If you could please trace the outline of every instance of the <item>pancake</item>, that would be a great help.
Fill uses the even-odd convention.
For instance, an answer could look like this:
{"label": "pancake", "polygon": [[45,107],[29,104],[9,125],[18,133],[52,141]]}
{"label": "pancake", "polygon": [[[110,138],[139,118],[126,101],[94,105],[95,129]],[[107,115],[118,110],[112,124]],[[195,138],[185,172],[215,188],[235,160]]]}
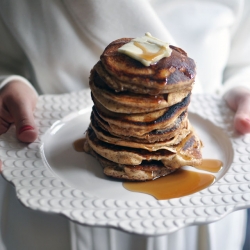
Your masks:
{"label": "pancake", "polygon": [[165,176],[175,171],[174,169],[166,167],[161,164],[157,162],[153,163],[148,163],[142,164],[139,166],[135,166],[125,165],[119,164],[119,167],[113,165],[115,164],[110,161],[105,163],[103,160],[99,160],[100,164],[104,167],[104,174],[105,174],[110,177],[117,178],[125,180],[134,181],[147,181],[157,179],[157,178]]}
{"label": "pancake", "polygon": [[124,136],[132,136],[139,137],[144,135],[154,130],[165,130],[170,128],[174,125],[176,120],[181,114],[187,110],[188,105],[190,101],[190,95],[188,95],[183,101],[172,106],[171,107],[156,111],[142,114],[119,114],[109,111],[102,106],[96,99],[92,97],[95,105],[93,108],[94,113],[102,118],[106,122],[107,122],[111,130],[116,134]]}
{"label": "pancake", "polygon": [[176,152],[176,150],[173,146],[180,143],[190,132],[190,127],[189,125],[187,129],[184,129],[179,133],[175,136],[168,140],[158,142],[150,143],[148,141],[143,143],[141,142],[133,141],[133,138],[129,137],[123,137],[123,138],[111,135],[110,133],[104,130],[99,126],[98,126],[97,122],[93,121],[90,125],[98,139],[105,142],[115,145],[127,147],[138,148],[145,149],[149,151],[156,151],[160,149],[164,149],[168,150],[172,152]]}
{"label": "pancake", "polygon": [[153,180],[160,177],[167,175],[175,171],[175,170],[169,167],[165,167],[161,162],[151,161],[153,162],[142,162],[142,164],[136,166],[132,165],[128,165],[118,164],[108,160],[95,153],[92,153],[99,162],[103,169],[104,174],[110,177],[124,180],[135,181],[146,181]]}
{"label": "pancake", "polygon": [[118,137],[123,138],[128,138],[133,141],[144,143],[150,143],[162,141],[170,139],[179,134],[185,129],[187,129],[188,125],[187,118],[187,113],[186,111],[181,114],[177,119],[175,119],[173,124],[169,125],[162,129],[156,129],[142,135],[139,135],[131,129],[127,131],[118,127],[112,126],[112,127],[98,115],[95,108],[93,108],[91,115],[91,122],[95,121],[102,129],[107,131],[111,134]]}
{"label": "pancake", "polygon": [[170,46],[172,52],[170,56],[163,58],[155,64],[146,67],[138,61],[133,59],[128,56],[118,52],[117,50],[123,45],[131,41],[131,38],[123,38],[115,41],[108,45],[101,56],[100,61],[94,67],[102,79],[113,89],[119,92],[126,90],[136,93],[157,95],[158,94],[176,92],[185,89],[191,89],[196,75],[196,67],[194,61],[190,58],[187,55],[183,50],[174,46]]}
{"label": "pancake", "polygon": [[148,83],[149,87],[141,86],[142,85],[131,84],[128,80],[128,82],[121,81],[116,78],[109,73],[103,66],[101,62],[100,61],[94,66],[94,70],[96,70],[100,76],[110,88],[115,90],[116,92],[127,91],[140,94],[145,94],[156,95],[184,90],[185,91],[190,91],[192,90],[193,82],[189,84],[179,87],[178,90],[173,88],[169,85],[167,90],[162,87],[163,88],[154,88],[156,85],[157,87],[156,82],[150,87],[150,83]]}
{"label": "pancake", "polygon": [[113,112],[120,113],[128,113],[126,114],[135,113],[141,113],[150,112],[162,109],[173,105],[182,101],[191,91],[184,90],[177,92],[170,93],[166,94],[157,95],[157,96],[153,95],[143,94],[145,95],[132,93],[127,91],[118,93],[111,89],[107,85],[99,76],[95,70],[92,70],[89,83],[94,99],[99,101],[105,108]]}
{"label": "pancake", "polygon": [[142,149],[132,148],[119,146],[107,143],[98,139],[91,127],[89,127],[86,138],[86,140],[92,150],[103,157],[113,162],[124,165],[140,165],[144,161],[161,161],[164,166],[169,167],[173,169],[177,169],[183,166],[191,165],[192,166],[196,166],[200,164],[202,159],[200,149],[201,151],[202,143],[196,135],[193,130],[181,141],[181,143],[175,146],[176,154],[168,150],[162,149],[152,152]]}
{"label": "pancake", "polygon": [[144,181],[153,180],[171,173],[175,171],[176,170],[172,168],[167,166],[164,166],[161,162],[157,161],[150,161],[152,162],[145,161],[143,162],[139,165],[125,165],[116,163],[109,160],[96,153],[96,152],[92,150],[87,141],[86,141],[84,145],[85,151],[95,157],[103,168],[103,170],[104,174],[110,177],[124,180],[135,181]]}

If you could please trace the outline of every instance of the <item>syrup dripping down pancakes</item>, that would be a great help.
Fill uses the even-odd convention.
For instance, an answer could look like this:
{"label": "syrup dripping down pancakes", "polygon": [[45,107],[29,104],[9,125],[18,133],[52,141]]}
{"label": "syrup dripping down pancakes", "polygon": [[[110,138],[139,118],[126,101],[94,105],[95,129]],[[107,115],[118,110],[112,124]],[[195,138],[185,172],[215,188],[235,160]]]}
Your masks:
{"label": "syrup dripping down pancakes", "polygon": [[125,180],[136,181],[152,180],[167,175],[184,166],[199,166],[202,161],[201,149],[202,144],[188,120],[187,111],[190,102],[192,89],[195,79],[196,71],[194,61],[181,49],[170,45],[172,51],[170,56],[164,57],[154,64],[147,66],[125,54],[118,52],[119,48],[133,40],[129,38],[123,38],[113,42],[107,46],[97,63],[91,71],[89,84],[91,89],[91,94],[94,104],[91,115],[91,122],[87,131],[84,147],[84,151],[93,155],[100,163],[103,168],[104,173],[108,176]]}

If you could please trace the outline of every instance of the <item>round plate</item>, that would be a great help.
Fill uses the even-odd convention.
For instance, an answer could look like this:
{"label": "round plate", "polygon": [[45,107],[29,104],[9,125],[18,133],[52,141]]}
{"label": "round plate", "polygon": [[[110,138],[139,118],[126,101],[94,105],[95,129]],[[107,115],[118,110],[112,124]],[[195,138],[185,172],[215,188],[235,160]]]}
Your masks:
{"label": "round plate", "polygon": [[89,118],[92,104],[89,91],[56,96],[40,96],[35,115],[39,130],[39,138],[35,143],[27,144],[16,141],[14,128],[0,138],[0,156],[3,163],[3,177],[15,184],[18,197],[24,205],[33,209],[64,214],[70,219],[86,225],[107,226],[114,227],[129,232],[146,235],[158,235],[170,233],[186,226],[212,222],[218,220],[234,210],[248,207],[250,203],[250,188],[248,184],[250,177],[250,135],[242,136],[236,134],[232,129],[233,114],[221,99],[208,95],[193,96],[189,111],[189,118],[197,133],[204,143],[203,158],[218,159],[224,163],[224,167],[216,176],[216,181],[209,187],[201,191],[185,197],[167,200],[157,200],[150,195],[128,191],[122,187],[122,182],[113,180],[105,176],[100,165],[93,157],[82,152],[76,152],[73,147],[73,142],[82,137],[89,124]]}

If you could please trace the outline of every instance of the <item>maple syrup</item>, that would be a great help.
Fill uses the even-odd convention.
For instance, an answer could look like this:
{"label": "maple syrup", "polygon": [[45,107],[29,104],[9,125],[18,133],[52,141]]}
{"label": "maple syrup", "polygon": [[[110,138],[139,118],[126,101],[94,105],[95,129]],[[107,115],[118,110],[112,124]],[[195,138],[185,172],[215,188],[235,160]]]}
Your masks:
{"label": "maple syrup", "polygon": [[[130,191],[143,193],[148,194],[154,196],[157,200],[162,200],[182,197],[200,191],[205,188],[211,185],[215,180],[215,176],[212,174],[202,172],[197,172],[190,170],[180,169],[169,175],[159,178],[155,180],[142,182],[124,182],[123,184],[124,188]],[[219,172],[223,165],[223,164],[220,160],[212,159],[203,159],[202,164],[195,168],[202,170],[210,172],[215,173]],[[78,152],[84,152],[84,143],[87,138],[82,138],[77,140],[73,143],[74,149]]]}
{"label": "maple syrup", "polygon": [[197,169],[204,170],[210,172],[215,173],[219,172],[223,165],[223,164],[220,160],[212,159],[203,159],[201,165],[196,167]]}
{"label": "maple syrup", "polygon": [[86,139],[87,138],[82,138],[80,139],[79,139],[73,142],[73,146],[75,150],[75,151],[80,152],[84,152],[84,143]]}
{"label": "maple syrup", "polygon": [[123,185],[127,190],[135,192],[145,193],[154,196],[157,200],[162,200],[181,197],[197,192],[207,187],[213,183],[215,179],[215,175],[203,173],[182,169],[180,169],[169,175],[162,177],[152,181],[140,182],[124,182]]}
{"label": "maple syrup", "polygon": [[141,58],[148,61],[151,61],[156,57],[160,55],[165,52],[166,48],[165,50],[165,47],[160,48],[158,52],[156,53],[149,52],[140,42],[134,42],[134,45],[142,50],[143,54],[140,55]]}

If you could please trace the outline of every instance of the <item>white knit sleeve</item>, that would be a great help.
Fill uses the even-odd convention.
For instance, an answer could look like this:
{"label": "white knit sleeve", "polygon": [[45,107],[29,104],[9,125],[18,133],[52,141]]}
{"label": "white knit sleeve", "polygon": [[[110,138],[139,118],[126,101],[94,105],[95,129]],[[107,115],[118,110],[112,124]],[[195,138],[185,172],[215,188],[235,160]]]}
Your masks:
{"label": "white knit sleeve", "polygon": [[35,89],[29,81],[25,78],[21,76],[17,75],[6,75],[8,76],[4,75],[6,76],[0,76],[0,89],[4,87],[4,86],[12,81],[19,81],[27,85],[32,89],[33,89],[36,94],[38,95],[37,91]]}

